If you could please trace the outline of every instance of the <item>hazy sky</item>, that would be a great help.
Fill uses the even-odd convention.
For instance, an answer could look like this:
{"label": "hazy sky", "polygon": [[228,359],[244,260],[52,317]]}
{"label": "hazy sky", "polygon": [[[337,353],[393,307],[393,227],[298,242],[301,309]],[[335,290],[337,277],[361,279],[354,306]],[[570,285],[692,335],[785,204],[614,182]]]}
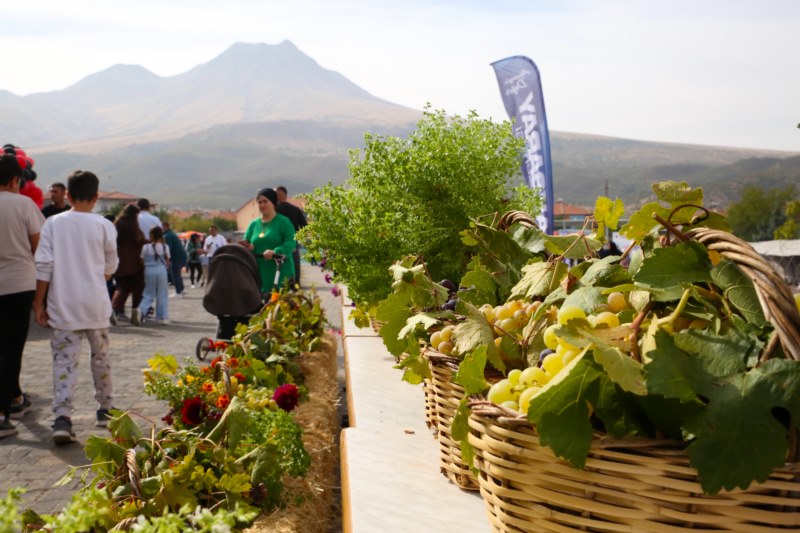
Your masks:
{"label": "hazy sky", "polygon": [[525,55],[537,62],[541,75],[550,130],[602,134],[637,139],[800,151],[800,0],[486,0],[361,0],[103,0],[91,1],[29,0],[2,2],[0,44],[3,65],[0,87],[19,95],[62,89],[86,76],[117,63],[138,64],[161,76],[175,75],[214,58],[235,42],[276,44],[287,38],[326,68],[335,70],[378,97],[420,110],[427,102],[454,115],[473,109],[485,118],[507,119],[490,63],[511,55]]}

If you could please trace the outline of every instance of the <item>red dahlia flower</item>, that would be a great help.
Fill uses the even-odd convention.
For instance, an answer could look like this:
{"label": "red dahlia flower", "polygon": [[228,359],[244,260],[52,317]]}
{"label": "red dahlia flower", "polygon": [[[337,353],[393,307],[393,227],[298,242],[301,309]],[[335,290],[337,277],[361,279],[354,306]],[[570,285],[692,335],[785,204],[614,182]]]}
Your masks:
{"label": "red dahlia flower", "polygon": [[207,412],[207,407],[200,397],[196,395],[196,397],[184,400],[181,410],[181,419],[184,424],[188,426],[195,426],[201,423]]}
{"label": "red dahlia flower", "polygon": [[244,383],[246,380],[247,379],[245,375],[244,375],[240,372],[236,372],[233,377],[235,377],[239,383]]}
{"label": "red dahlia flower", "polygon": [[293,384],[285,384],[278,387],[274,392],[272,399],[275,400],[279,407],[288,412],[292,411],[297,406],[299,399],[299,392],[297,386]]}

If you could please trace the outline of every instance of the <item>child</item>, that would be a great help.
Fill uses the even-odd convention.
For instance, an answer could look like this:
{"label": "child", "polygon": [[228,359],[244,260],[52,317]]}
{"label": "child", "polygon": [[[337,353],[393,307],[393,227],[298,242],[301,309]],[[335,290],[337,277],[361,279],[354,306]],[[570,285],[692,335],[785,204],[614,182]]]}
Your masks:
{"label": "child", "polygon": [[169,323],[168,314],[168,284],[167,271],[170,260],[170,252],[164,241],[162,227],[154,226],[150,231],[149,237],[150,241],[142,248],[141,255],[145,268],[145,288],[143,298],[140,307],[140,313],[144,321],[147,316],[147,311],[155,301],[156,319],[158,323],[165,325]]}
{"label": "child", "polygon": [[87,171],[77,170],[68,177],[68,197],[73,209],[47,219],[42,229],[40,242],[35,255],[37,278],[34,308],[36,323],[54,328],[52,341],[54,393],[52,408],[56,417],[53,426],[53,438],[57,446],[77,441],[71,420],[79,357],[83,336],[88,339],[91,349],[91,368],[95,392],[95,399],[99,405],[96,414],[97,426],[106,427],[112,405],[112,387],[109,357],[109,320],[111,308],[105,283],[117,269],[116,230],[112,223],[92,211],[98,197],[99,180],[95,174]]}

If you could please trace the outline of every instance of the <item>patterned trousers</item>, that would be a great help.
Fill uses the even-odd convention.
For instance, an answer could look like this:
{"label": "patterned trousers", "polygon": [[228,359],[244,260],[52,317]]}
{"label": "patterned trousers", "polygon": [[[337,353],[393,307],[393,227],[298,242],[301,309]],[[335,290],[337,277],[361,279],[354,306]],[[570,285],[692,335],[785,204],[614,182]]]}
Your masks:
{"label": "patterned trousers", "polygon": [[91,350],[91,371],[93,379],[95,392],[94,397],[101,409],[112,409],[113,392],[109,354],[109,343],[108,328],[91,330],[69,331],[54,329],[53,337],[51,343],[53,358],[53,399],[52,408],[56,417],[63,416],[71,417],[73,410],[73,398],[77,382],[77,371],[83,337],[88,339]]}

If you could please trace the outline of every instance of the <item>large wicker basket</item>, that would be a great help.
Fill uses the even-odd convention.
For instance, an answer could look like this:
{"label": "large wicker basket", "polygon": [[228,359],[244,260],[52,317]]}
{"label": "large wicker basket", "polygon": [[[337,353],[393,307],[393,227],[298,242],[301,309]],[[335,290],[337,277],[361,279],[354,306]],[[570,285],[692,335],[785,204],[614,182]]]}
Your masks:
{"label": "large wicker basket", "polygon": [[[535,430],[524,417],[482,401],[472,401],[469,441],[476,450],[476,465],[480,471],[478,478],[488,517],[494,532],[548,531],[638,532],[721,531],[751,532],[800,531],[800,463],[790,461],[774,471],[766,483],[754,483],[747,489],[708,495],[704,494],[681,442],[641,439],[615,440],[599,435],[595,438],[584,470],[579,470],[554,456],[550,449],[541,445]],[[776,335],[761,354],[762,361],[772,356],[779,342],[788,358],[800,359],[800,317],[789,290],[768,264],[743,241],[726,232],[698,228],[683,234],[670,228],[681,239],[693,238],[736,263],[753,281],[767,319],[775,325]]]}
{"label": "large wicker basket", "polygon": [[432,409],[439,442],[440,471],[459,488],[470,490],[478,490],[478,484],[470,468],[462,459],[460,444],[452,438],[451,430],[452,422],[458,407],[465,394],[464,388],[454,383],[453,378],[458,368],[458,359],[433,351],[429,350],[425,353],[430,362],[431,372],[431,388],[433,403]]}

